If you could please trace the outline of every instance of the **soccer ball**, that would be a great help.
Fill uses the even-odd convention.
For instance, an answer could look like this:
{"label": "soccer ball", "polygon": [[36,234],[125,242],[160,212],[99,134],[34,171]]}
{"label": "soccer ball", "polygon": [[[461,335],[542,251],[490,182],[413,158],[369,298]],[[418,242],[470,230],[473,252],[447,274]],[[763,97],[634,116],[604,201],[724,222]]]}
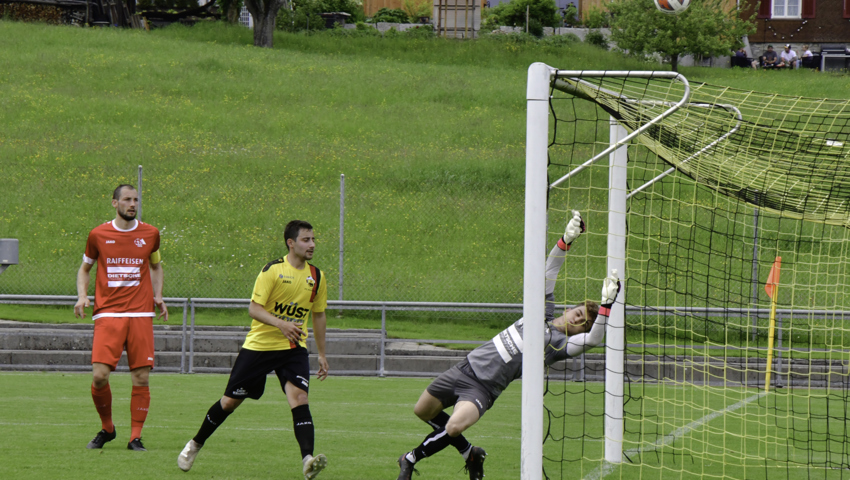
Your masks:
{"label": "soccer ball", "polygon": [[670,14],[677,15],[685,11],[689,6],[691,0],[654,0],[656,8],[660,11],[664,13]]}

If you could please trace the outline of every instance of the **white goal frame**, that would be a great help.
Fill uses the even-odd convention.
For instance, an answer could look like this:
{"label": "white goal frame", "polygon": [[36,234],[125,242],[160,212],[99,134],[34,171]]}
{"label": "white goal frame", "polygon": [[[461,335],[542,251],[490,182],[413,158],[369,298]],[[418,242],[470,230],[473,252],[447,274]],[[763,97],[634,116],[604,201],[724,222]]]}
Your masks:
{"label": "white goal frame", "polygon": [[[542,63],[534,63],[529,67],[527,89],[527,120],[523,311],[524,322],[523,349],[521,480],[541,480],[543,472],[543,394],[544,390],[543,335],[546,245],[547,227],[546,222],[548,190],[607,155],[609,159],[609,215],[607,251],[608,258],[606,274],[616,268],[625,287],[626,229],[626,181],[627,145],[630,140],[687,103],[690,97],[690,86],[685,77],[675,72],[593,71],[561,71]],[[685,87],[683,97],[679,102],[666,104],[671,107],[630,134],[612,118],[610,132],[610,146],[550,186],[547,178],[549,134],[549,102],[552,83],[557,77],[602,77],[664,78],[680,81]],[[622,462],[625,329],[625,308],[612,309],[606,333],[605,416],[605,461],[612,463]],[[623,303],[626,291],[623,287],[617,303]]]}

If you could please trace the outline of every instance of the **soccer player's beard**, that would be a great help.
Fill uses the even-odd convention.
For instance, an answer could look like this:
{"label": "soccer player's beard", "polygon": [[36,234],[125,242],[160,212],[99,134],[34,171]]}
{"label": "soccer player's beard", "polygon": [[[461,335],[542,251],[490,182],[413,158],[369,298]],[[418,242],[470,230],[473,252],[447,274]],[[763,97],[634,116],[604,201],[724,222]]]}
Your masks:
{"label": "soccer player's beard", "polygon": [[124,220],[129,222],[134,220],[135,218],[135,213],[132,214],[132,215],[119,211],[118,214]]}

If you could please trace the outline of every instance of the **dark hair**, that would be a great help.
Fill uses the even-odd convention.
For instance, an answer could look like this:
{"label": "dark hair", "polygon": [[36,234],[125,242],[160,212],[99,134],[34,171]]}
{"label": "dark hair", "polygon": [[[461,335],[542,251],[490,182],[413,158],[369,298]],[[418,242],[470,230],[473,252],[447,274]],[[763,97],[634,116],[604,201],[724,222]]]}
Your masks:
{"label": "dark hair", "polygon": [[135,190],[137,189],[132,185],[128,184],[121,184],[114,190],[112,198],[113,200],[117,200],[119,199],[121,194],[121,190],[126,187]]}
{"label": "dark hair", "polygon": [[302,229],[307,230],[314,230],[311,224],[305,221],[297,220],[291,220],[286,226],[284,230],[284,238],[288,251],[289,249],[288,240],[291,239],[296,240],[299,234]]}

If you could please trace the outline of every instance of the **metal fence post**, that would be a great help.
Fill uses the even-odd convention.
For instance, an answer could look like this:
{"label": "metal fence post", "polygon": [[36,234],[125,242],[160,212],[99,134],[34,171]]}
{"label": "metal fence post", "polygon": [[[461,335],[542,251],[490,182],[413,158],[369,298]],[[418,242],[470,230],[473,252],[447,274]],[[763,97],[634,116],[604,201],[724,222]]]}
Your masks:
{"label": "metal fence post", "polygon": [[385,377],[385,355],[386,327],[386,305],[381,305],[381,332],[380,347],[379,370],[379,377]]}
{"label": "metal fence post", "polygon": [[186,344],[187,324],[188,298],[183,303],[183,318],[182,322],[181,343],[181,351],[180,374],[186,374],[186,369],[185,365],[186,361]]}
{"label": "metal fence post", "polygon": [[139,165],[138,168],[137,193],[138,191],[139,200],[136,218],[141,221],[142,218],[142,187],[143,173],[143,169],[142,165]]}
{"label": "metal fence post", "polygon": [[194,344],[195,322],[195,306],[194,299],[190,300],[191,306],[191,326],[189,340],[189,358],[188,373],[194,373],[193,368]]}
{"label": "metal fence post", "polygon": [[[339,300],[343,301],[343,291],[344,265],[343,261],[344,253],[344,224],[345,202],[345,178],[344,174],[340,174],[340,209],[339,220],[340,224],[339,231],[339,277],[338,281],[339,285]],[[338,311],[338,316],[342,316],[341,310]]]}

